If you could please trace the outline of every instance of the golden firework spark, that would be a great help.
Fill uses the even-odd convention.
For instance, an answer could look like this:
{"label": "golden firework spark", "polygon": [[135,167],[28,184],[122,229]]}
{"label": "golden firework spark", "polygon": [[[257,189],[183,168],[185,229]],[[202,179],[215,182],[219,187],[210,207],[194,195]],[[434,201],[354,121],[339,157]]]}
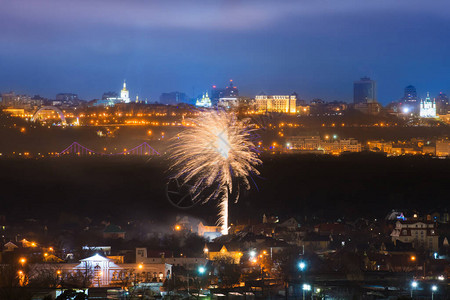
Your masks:
{"label": "golden firework spark", "polygon": [[218,199],[218,205],[220,210],[218,223],[221,227],[222,234],[228,234],[228,196],[233,190],[233,179],[246,189],[250,188],[249,178],[251,174],[260,174],[256,168],[261,162],[255,149],[255,145],[251,140],[252,127],[248,119],[239,120],[235,114],[221,111],[203,112],[199,117],[190,121],[195,125],[182,131],[174,140],[170,156],[172,160],[171,169],[176,171],[175,178],[186,184],[192,184],[191,192],[194,198],[204,197],[203,204],[212,199]]}

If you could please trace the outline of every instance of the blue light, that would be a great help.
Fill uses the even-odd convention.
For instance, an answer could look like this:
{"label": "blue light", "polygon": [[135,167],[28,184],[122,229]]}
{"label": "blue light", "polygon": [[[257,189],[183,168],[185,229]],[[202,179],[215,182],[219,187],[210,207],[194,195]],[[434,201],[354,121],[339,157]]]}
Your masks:
{"label": "blue light", "polygon": [[298,268],[302,271],[304,271],[306,268],[306,263],[302,261],[301,261],[298,266],[300,267]]}
{"label": "blue light", "polygon": [[204,274],[206,272],[206,268],[202,266],[201,265],[198,269],[198,271],[200,274]]}

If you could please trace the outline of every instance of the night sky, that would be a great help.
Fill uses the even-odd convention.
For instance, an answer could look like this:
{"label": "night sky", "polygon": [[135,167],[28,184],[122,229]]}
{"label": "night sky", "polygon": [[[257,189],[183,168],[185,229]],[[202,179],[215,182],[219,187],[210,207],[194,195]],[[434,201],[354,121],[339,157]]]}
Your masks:
{"label": "night sky", "polygon": [[405,86],[413,83],[422,97],[430,90],[432,96],[442,91],[450,95],[450,0],[397,0],[365,1],[361,0],[227,1],[79,0],[0,0],[0,92],[14,90],[19,93],[36,94],[53,98],[58,92],[72,92],[87,100],[101,97],[102,93],[110,90],[119,92],[123,79],[127,80],[132,97],[149,98],[155,102],[162,92],[183,91],[190,96],[199,94],[214,85],[223,86],[232,77],[243,95],[252,96],[260,91],[282,94],[296,91],[302,99],[321,98],[328,101],[337,100],[351,101],[354,80],[366,75],[378,81],[378,100],[385,104],[401,97]]}

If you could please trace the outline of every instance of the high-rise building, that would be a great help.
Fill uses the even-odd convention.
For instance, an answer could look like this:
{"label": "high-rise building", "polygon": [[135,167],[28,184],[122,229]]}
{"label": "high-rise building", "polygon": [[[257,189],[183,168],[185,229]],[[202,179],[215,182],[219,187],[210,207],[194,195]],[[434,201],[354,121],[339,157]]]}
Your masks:
{"label": "high-rise building", "polygon": [[221,99],[227,98],[225,99],[230,99],[233,101],[237,101],[238,95],[239,97],[239,92],[236,86],[233,85],[233,80],[230,80],[230,85],[225,88],[219,88],[215,85],[213,85],[211,90],[210,95],[211,100],[214,105],[218,104],[220,102],[224,103],[223,99],[221,102],[220,99]]}
{"label": "high-rise building", "polygon": [[353,101],[354,99],[354,104],[365,103],[373,103],[377,101],[376,92],[376,82],[372,80],[368,77],[364,77],[359,81],[355,81],[354,84],[354,94]]}
{"label": "high-rise building", "polygon": [[17,96],[12,90],[11,92],[2,94],[2,105],[7,106],[13,106],[19,100],[19,96]]}
{"label": "high-rise building", "polygon": [[233,86],[233,80],[230,80],[230,82],[229,86],[225,88],[225,90],[223,98],[237,98],[239,96],[239,92],[236,86]]}
{"label": "high-rise building", "polygon": [[417,104],[418,102],[417,92],[415,87],[411,85],[405,87],[403,100],[405,103],[412,104]]}
{"label": "high-rise building", "polygon": [[68,102],[75,102],[79,100],[77,94],[69,93],[60,93],[56,95],[56,99],[57,101]]}
{"label": "high-rise building", "polygon": [[162,93],[160,97],[160,103],[170,105],[175,105],[180,103],[184,103],[188,100],[186,94],[181,92],[171,92],[169,93]]}
{"label": "high-rise building", "polygon": [[259,112],[274,112],[294,114],[296,113],[296,95],[258,95],[255,97],[256,109]]}
{"label": "high-rise building", "polygon": [[437,113],[440,114],[446,115],[447,114],[449,109],[450,109],[449,104],[449,99],[447,95],[441,92],[440,93],[436,98],[436,105]]}
{"label": "high-rise building", "polygon": [[420,104],[420,117],[425,118],[436,118],[436,103],[434,98],[432,101],[429,95],[429,92],[427,92],[427,98],[426,96],[425,100],[421,99]]}

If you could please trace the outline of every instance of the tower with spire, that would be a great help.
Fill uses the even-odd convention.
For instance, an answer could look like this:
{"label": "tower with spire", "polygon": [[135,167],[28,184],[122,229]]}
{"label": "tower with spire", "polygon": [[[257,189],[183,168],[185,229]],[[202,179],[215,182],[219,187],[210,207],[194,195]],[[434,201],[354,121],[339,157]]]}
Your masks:
{"label": "tower with spire", "polygon": [[436,103],[434,98],[432,101],[429,95],[429,92],[427,92],[427,98],[426,96],[425,100],[421,99],[420,104],[420,117],[425,118],[436,118]]}
{"label": "tower with spire", "polygon": [[126,82],[124,79],[123,88],[121,91],[121,99],[126,103],[130,103],[129,91],[127,90],[126,86]]}

